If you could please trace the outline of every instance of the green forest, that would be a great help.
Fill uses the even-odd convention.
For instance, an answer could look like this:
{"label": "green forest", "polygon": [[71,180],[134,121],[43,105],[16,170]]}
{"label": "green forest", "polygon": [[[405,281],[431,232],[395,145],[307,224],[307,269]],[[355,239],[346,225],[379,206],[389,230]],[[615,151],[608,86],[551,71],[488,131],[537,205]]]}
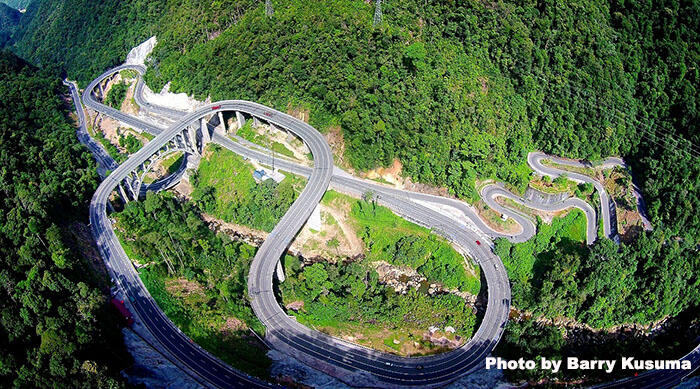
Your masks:
{"label": "green forest", "polygon": [[[303,306],[299,312],[293,312],[299,321],[307,325],[335,329],[358,325],[370,334],[379,329],[388,329],[393,334],[418,329],[419,334],[424,333],[429,326],[453,326],[458,335],[468,339],[475,329],[476,317],[470,305],[462,298],[453,294],[439,294],[431,296],[427,292],[427,287],[422,290],[410,289],[406,295],[397,294],[393,288],[380,283],[378,273],[364,263],[353,262],[339,263],[320,262],[304,266],[296,257],[286,256],[284,260],[285,272],[288,278],[279,285],[283,305],[302,300]],[[419,336],[413,336],[410,341],[418,341],[425,348],[429,350],[433,347]]]}
{"label": "green forest", "polygon": [[81,256],[74,223],[87,221],[88,203],[99,182],[94,162],[88,150],[77,142],[74,123],[68,118],[68,107],[61,96],[68,92],[57,77],[47,72],[37,70],[9,52],[0,52],[0,151],[0,276],[0,382],[9,387],[121,387],[124,383],[118,372],[130,364],[130,357],[124,348],[118,326],[119,317],[107,302],[109,285],[105,274],[96,272],[91,262]]}
{"label": "green forest", "polygon": [[600,239],[588,249],[584,244],[584,235],[576,239],[570,228],[576,224],[578,219],[585,224],[584,215],[578,212],[547,225],[539,221],[537,235],[527,242],[515,244],[501,238],[495,241],[495,253],[504,261],[512,286],[512,299],[514,306],[551,318],[563,316],[576,319],[595,328],[609,328],[616,325],[634,323],[644,324],[675,316],[683,311],[697,306],[700,301],[698,273],[700,266],[700,254],[695,244],[687,240],[669,239],[660,228],[642,236],[635,241],[618,245],[607,239]]}
{"label": "green forest", "polygon": [[[603,238],[589,249],[577,239],[575,214],[549,227],[540,223],[537,239],[516,245],[498,239],[495,246],[512,278],[514,306],[549,318],[561,313],[600,329],[623,323],[647,323],[697,310],[700,300],[700,212],[700,140],[698,104],[700,49],[700,3],[692,0],[628,1],[619,0],[545,1],[410,0],[382,2],[382,21],[373,25],[374,3],[360,0],[313,1],[273,0],[274,14],[267,16],[259,0],[103,0],[34,0],[23,15],[0,4],[0,44],[43,71],[38,71],[7,52],[0,55],[0,88],[5,92],[0,103],[0,191],[0,254],[6,263],[0,272],[3,294],[0,340],[0,378],[19,386],[120,386],[115,370],[125,362],[107,309],[97,281],[71,247],[67,223],[85,220],[86,204],[98,181],[93,162],[76,138],[62,101],[59,77],[75,78],[83,87],[103,71],[122,62],[130,49],[155,34],[159,42],[147,63],[146,83],[155,91],[171,81],[171,90],[204,99],[249,99],[283,110],[309,109],[310,123],[323,132],[339,128],[344,138],[345,161],[360,172],[401,161],[404,175],[416,181],[446,188],[452,194],[473,203],[479,198],[475,187],[480,180],[497,179],[516,191],[524,190],[531,176],[525,157],[532,150],[592,160],[621,155],[630,164],[644,194],[653,230],[619,246]],[[220,217],[269,231],[295,198],[292,185],[264,186],[255,202],[242,203],[225,197],[246,190],[244,185],[231,192],[200,175],[193,195],[201,209]],[[508,326],[503,348],[537,356],[548,347],[563,353],[569,350],[560,330],[531,322],[514,322]],[[156,291],[174,276],[205,282],[194,264],[166,271],[161,263],[156,272],[144,274]],[[298,267],[299,289],[291,292],[306,299],[349,298],[351,290],[327,288],[324,296],[305,296],[302,288],[307,268]],[[327,274],[354,274],[352,268],[328,265]],[[629,348],[659,353],[662,347],[629,344]],[[228,307],[223,297],[206,296],[216,307]],[[173,307],[187,313],[201,305]],[[210,178],[224,173],[209,165]],[[408,259],[397,249],[396,262]],[[124,160],[113,145],[110,154]],[[199,246],[194,254],[212,253]],[[408,240],[401,248],[413,249]]]}
{"label": "green forest", "polygon": [[178,2],[168,0],[88,3],[83,0],[35,1],[13,37],[12,49],[36,64],[57,64],[84,85],[106,68],[121,62],[129,49],[154,34],[160,40],[150,60],[146,80],[155,91],[171,80],[173,89],[199,97],[252,99],[285,110],[289,105],[311,108],[311,123],[322,129],[340,125],[345,136],[347,158],[355,168],[366,169],[401,160],[405,174],[422,182],[443,186],[462,198],[476,200],[475,179],[496,178],[522,190],[528,181],[525,153],[534,149],[564,156],[593,159],[618,154],[631,160],[645,192],[653,224],[669,229],[669,233],[697,240],[700,236],[700,215],[686,211],[700,206],[700,169],[696,152],[700,143],[697,103],[700,6],[694,1],[627,2],[593,0],[579,3],[499,1],[488,6],[476,1],[383,1],[383,22],[372,26],[373,5],[359,0],[304,2],[276,0],[272,17],[265,16],[262,2],[224,0],[212,4],[197,0]]}
{"label": "green forest", "polygon": [[265,354],[265,349],[250,332],[250,328],[263,336],[264,328],[252,311],[247,298],[247,275],[255,253],[255,248],[244,243],[233,241],[225,234],[214,234],[201,218],[199,211],[192,203],[177,201],[171,193],[155,194],[149,192],[144,201],[129,203],[122,212],[116,214],[118,234],[121,242],[131,259],[146,266],[141,270],[140,275],[150,293],[169,318],[186,334],[198,344],[217,355],[232,366],[260,377],[268,377],[267,369],[270,363]]}

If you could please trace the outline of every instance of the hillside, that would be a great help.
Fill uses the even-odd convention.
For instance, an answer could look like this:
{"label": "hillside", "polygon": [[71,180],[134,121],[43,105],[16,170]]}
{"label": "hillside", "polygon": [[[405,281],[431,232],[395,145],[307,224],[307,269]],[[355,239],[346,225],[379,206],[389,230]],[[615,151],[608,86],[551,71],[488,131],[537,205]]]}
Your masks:
{"label": "hillside", "polygon": [[59,97],[66,92],[59,79],[46,72],[35,69],[10,53],[0,51],[0,92],[4,98],[0,101],[0,199],[0,323],[0,381],[9,387],[123,387],[119,371],[129,364],[129,356],[124,349],[119,330],[117,313],[112,311],[105,296],[106,274],[96,272],[91,262],[79,254],[86,246],[80,237],[87,227],[79,223],[87,219],[87,204],[97,184],[98,177],[88,151],[79,144],[64,101]]}
{"label": "hillside", "polygon": [[32,2],[32,0],[0,0],[0,3],[4,3],[8,6],[17,10],[27,9],[28,7]]}
{"label": "hillside", "polygon": [[[478,2],[385,2],[382,24],[372,27],[373,5],[357,0],[303,3],[286,0],[274,1],[274,16],[265,16],[262,3],[253,1],[223,1],[211,4],[196,0],[182,4],[163,0],[147,2],[40,1],[34,17],[17,33],[15,51],[36,64],[59,63],[83,84],[108,67],[119,63],[130,48],[154,34],[160,41],[151,59],[146,81],[156,90],[171,80],[173,89],[200,97],[252,99],[282,109],[299,106],[311,109],[311,122],[322,129],[340,125],[345,139],[347,161],[360,170],[391,164],[396,157],[402,161],[404,174],[422,182],[447,187],[457,195],[474,201],[476,178],[497,178],[523,190],[529,174],[524,155],[533,148],[564,156],[595,159],[611,155],[624,155],[635,161],[649,204],[652,221],[669,226],[675,234],[683,230],[696,240],[700,235],[700,219],[683,212],[700,204],[700,168],[685,139],[700,145],[697,107],[699,6],[689,1],[641,5],[596,0],[575,4],[547,1],[537,5],[500,2],[487,6]],[[663,194],[678,206],[667,207]]]}
{"label": "hillside", "polygon": [[6,45],[11,38],[11,36],[14,31],[19,23],[20,18],[21,14],[16,10],[4,4],[0,3],[0,48]]}

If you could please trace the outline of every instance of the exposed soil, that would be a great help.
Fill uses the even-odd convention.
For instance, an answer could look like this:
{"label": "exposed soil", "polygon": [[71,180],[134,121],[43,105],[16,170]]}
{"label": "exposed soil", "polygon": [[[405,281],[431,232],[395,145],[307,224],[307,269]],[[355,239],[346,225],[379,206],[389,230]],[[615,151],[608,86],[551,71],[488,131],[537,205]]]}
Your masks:
{"label": "exposed soil", "polygon": [[139,111],[139,107],[135,104],[133,98],[136,84],[133,80],[129,82],[129,87],[127,90],[125,99],[121,106],[121,111],[130,115],[137,116]]}
{"label": "exposed soil", "polygon": [[346,147],[341,127],[339,126],[330,126],[328,130],[324,135],[331,149],[334,159],[335,164],[349,171],[354,171],[349,164],[345,159],[345,155]]}
{"label": "exposed soil", "polygon": [[296,118],[305,122],[306,123],[308,123],[310,116],[310,111],[308,108],[298,107],[293,106],[290,102],[287,107],[287,114],[288,114]]}
{"label": "exposed soil", "polygon": [[354,229],[347,224],[345,220],[348,216],[349,210],[335,209],[331,207],[326,207],[325,209],[337,222],[339,227],[342,231],[344,236],[348,241],[349,248],[352,253],[347,256],[354,256],[358,254],[361,254],[364,249],[365,245],[357,235]]}
{"label": "exposed soil", "polygon": [[206,299],[206,295],[203,287],[199,284],[195,282],[182,278],[167,280],[165,284],[166,290],[172,295],[185,299],[192,297],[199,299]]}
{"label": "exposed soil", "polygon": [[414,183],[410,178],[406,178],[403,184],[403,188],[410,191],[427,194],[451,198],[457,198],[451,195],[446,187],[438,187],[426,184],[420,183]]}
{"label": "exposed soil", "polygon": [[618,231],[622,241],[630,241],[637,237],[644,229],[642,220],[637,208],[637,201],[634,195],[631,177],[627,173],[617,168],[608,172],[607,177],[602,182],[609,195],[616,204],[617,222]]}
{"label": "exposed soil", "polygon": [[400,161],[396,158],[393,162],[391,166],[387,167],[382,167],[373,169],[366,172],[362,174],[363,177],[374,180],[377,180],[383,183],[388,183],[400,188],[403,188],[404,179],[401,175],[402,169],[402,165]]}

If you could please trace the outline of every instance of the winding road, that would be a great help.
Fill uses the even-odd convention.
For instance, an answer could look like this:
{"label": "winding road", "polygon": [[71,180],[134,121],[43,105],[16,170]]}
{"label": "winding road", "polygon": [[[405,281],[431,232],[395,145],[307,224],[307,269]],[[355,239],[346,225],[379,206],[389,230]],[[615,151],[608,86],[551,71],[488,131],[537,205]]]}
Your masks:
{"label": "winding road", "polygon": [[[308,177],[307,185],[288,211],[258,250],[250,270],[248,289],[253,309],[266,328],[266,342],[305,361],[323,361],[326,371],[353,385],[387,387],[430,387],[444,385],[482,366],[484,358],[493,350],[502,335],[510,310],[510,286],[504,266],[488,245],[476,244],[486,231],[489,236],[503,236],[515,242],[529,239],[534,233],[532,222],[517,211],[504,207],[500,210],[521,224],[523,231],[519,234],[508,236],[489,229],[470,207],[458,200],[399,190],[352,177],[333,166],[333,158],[325,138],[311,126],[288,115],[252,102],[231,100],[214,103],[189,113],[154,106],[143,101],[141,94],[143,86],[140,77],[137,86],[136,100],[143,110],[177,120],[171,127],[165,129],[106,106],[95,99],[92,92],[102,80],[120,70],[130,69],[142,74],[145,69],[138,65],[125,65],[106,72],[91,83],[84,92],[83,99],[86,106],[135,128],[154,134],[155,138],[113,171],[99,186],[90,204],[90,220],[93,234],[107,266],[131,301],[136,315],[172,356],[197,373],[209,384],[219,387],[261,387],[270,385],[231,368],[190,341],[160,310],[145,288],[117,239],[106,211],[108,197],[126,176],[191,123],[219,111],[233,111],[242,112],[290,131],[303,140],[313,155],[313,168],[278,159],[274,162],[278,168]],[[488,304],[482,322],[475,334],[465,345],[451,352],[427,357],[404,358],[364,348],[309,329],[287,315],[277,302],[272,288],[275,269],[280,258],[319,202],[329,185],[358,194],[372,191],[378,201],[408,219],[429,228],[442,235],[477,261],[487,283]],[[255,150],[215,132],[211,140],[235,152],[270,164],[270,156],[263,151]],[[588,242],[595,240],[596,212],[586,203],[577,199],[568,199],[555,207],[579,207],[585,212],[589,222]],[[462,211],[477,227],[471,228],[421,203],[422,201],[451,206]],[[500,195],[528,206],[533,205],[496,185],[482,189],[485,202],[501,206],[493,200]],[[556,175],[562,174],[540,163],[545,156],[532,152],[527,159],[539,174]],[[602,207],[603,221],[608,220],[606,235],[610,234],[608,208]],[[601,185],[601,204],[608,204],[607,196]],[[592,180],[586,176],[576,177],[567,172],[571,179]]]}

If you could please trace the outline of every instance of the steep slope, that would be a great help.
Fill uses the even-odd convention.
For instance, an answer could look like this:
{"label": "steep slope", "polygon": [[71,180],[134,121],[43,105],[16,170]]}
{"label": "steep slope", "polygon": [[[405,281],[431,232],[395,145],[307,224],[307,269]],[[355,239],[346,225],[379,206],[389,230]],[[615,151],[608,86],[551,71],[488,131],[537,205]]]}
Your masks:
{"label": "steep slope", "polygon": [[[303,2],[288,0],[272,1],[274,13],[269,17],[260,1],[110,1],[63,0],[38,2],[34,18],[16,33],[14,49],[35,64],[59,64],[84,84],[105,68],[120,62],[130,47],[154,34],[160,41],[149,61],[148,83],[156,90],[172,80],[172,89],[200,97],[253,99],[281,109],[310,109],[310,121],[319,128],[342,127],[349,164],[363,170],[391,164],[399,158],[405,175],[422,182],[446,187],[457,195],[474,201],[476,179],[496,178],[524,190],[530,171],[524,163],[526,152],[535,149],[570,157],[595,159],[610,155],[624,155],[635,161],[650,201],[652,221],[670,226],[674,234],[685,231],[696,240],[700,235],[700,218],[680,215],[700,204],[700,183],[694,179],[700,169],[693,147],[675,136],[698,143],[697,118],[699,4],[691,1],[632,4],[600,0],[573,3],[546,1],[537,4],[507,1],[488,4],[481,2],[424,1],[384,2],[382,22],[373,27],[374,4],[359,0]],[[678,207],[662,206],[662,192],[678,193]],[[668,181],[668,177],[683,176],[682,183]]]}
{"label": "steep slope", "polygon": [[19,22],[21,14],[20,12],[4,4],[0,3],[0,48],[6,45],[10,41],[12,33],[14,32]]}
{"label": "steep slope", "polygon": [[122,380],[118,373],[129,361],[121,340],[117,313],[112,311],[101,290],[107,282],[78,251],[78,222],[87,220],[87,204],[98,180],[93,162],[87,150],[79,144],[64,101],[59,96],[66,92],[59,79],[46,72],[35,69],[10,53],[0,51],[0,147],[0,256],[0,377],[3,386],[26,387],[120,387]]}
{"label": "steep slope", "polygon": [[32,0],[0,0],[0,3],[3,3],[12,8],[18,10],[23,10],[28,8],[28,7],[32,2]]}

